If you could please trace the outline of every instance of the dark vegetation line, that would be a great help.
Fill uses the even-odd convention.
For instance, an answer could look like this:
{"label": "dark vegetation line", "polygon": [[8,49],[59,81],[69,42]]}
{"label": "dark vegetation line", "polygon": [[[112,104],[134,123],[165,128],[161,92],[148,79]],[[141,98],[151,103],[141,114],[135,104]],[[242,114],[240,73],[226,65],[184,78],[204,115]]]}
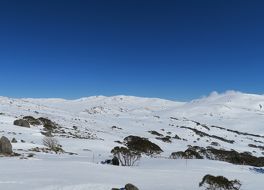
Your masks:
{"label": "dark vegetation line", "polygon": [[208,130],[210,130],[210,127],[212,128],[216,128],[222,130],[223,130],[234,133],[239,135],[250,136],[255,137],[264,138],[264,136],[260,135],[252,134],[253,133],[242,132],[235,130],[229,129],[222,127],[212,125],[212,126],[207,126],[206,124],[202,124],[199,122],[185,118],[184,119],[185,121],[189,121],[195,123],[197,126],[201,126]]}
{"label": "dark vegetation line", "polygon": [[182,126],[180,128],[188,129],[194,132],[195,134],[200,136],[201,137],[205,137],[203,136],[209,137],[220,140],[227,143],[233,144],[235,141],[233,140],[229,140],[222,137],[221,137],[214,135],[210,135],[206,133],[190,127]]}
{"label": "dark vegetation line", "polygon": [[253,134],[244,132],[236,131],[238,130],[233,130],[221,127],[217,126],[209,126],[213,128],[217,128],[223,130],[224,130],[235,133],[239,135],[251,136],[255,137],[264,138],[264,136]]}

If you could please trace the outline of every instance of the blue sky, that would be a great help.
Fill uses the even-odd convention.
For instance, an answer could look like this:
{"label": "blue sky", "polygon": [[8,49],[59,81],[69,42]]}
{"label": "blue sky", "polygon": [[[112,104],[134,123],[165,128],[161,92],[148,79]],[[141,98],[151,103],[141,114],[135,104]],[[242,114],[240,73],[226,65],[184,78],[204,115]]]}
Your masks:
{"label": "blue sky", "polygon": [[109,96],[122,94],[139,96],[156,97],[178,100],[188,100],[208,94],[212,91],[238,90],[245,92],[263,94],[264,70],[264,1],[224,0],[219,1],[203,0],[191,0],[173,1],[159,0],[143,1],[135,0],[131,1],[115,0],[111,1],[93,0],[67,0],[25,1],[3,0],[0,3],[0,95],[15,97],[61,97],[70,99],[94,95],[105,95]]}

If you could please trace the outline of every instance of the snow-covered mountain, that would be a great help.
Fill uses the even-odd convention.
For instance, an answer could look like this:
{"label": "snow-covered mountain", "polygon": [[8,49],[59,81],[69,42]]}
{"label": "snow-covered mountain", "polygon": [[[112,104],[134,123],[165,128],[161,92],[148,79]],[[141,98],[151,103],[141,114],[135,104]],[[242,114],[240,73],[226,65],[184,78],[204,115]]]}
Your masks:
{"label": "snow-covered mountain", "polygon": [[[264,153],[264,127],[264,95],[243,94],[239,92],[230,91],[223,94],[212,93],[210,96],[188,102],[177,102],[159,99],[124,96],[107,97],[97,96],[75,100],[53,99],[16,99],[4,97],[0,97],[0,130],[1,136],[7,136],[10,140],[15,138],[18,143],[12,143],[14,151],[24,156],[30,153],[36,154],[33,158],[23,159],[19,157],[5,157],[0,159],[0,188],[5,190],[26,189],[55,190],[59,189],[72,190],[92,189],[96,190],[107,189],[114,187],[120,187],[129,182],[136,184],[141,190],[150,190],[157,189],[172,190],[176,189],[183,190],[203,189],[197,186],[205,174],[223,175],[231,179],[239,179],[242,183],[242,190],[261,190],[263,175],[255,173],[249,170],[250,166],[234,165],[226,162],[207,160],[195,160],[169,159],[172,152],[185,151],[189,145],[203,147],[214,146],[219,149],[232,150],[239,152],[248,152],[256,157],[261,157]],[[111,158],[111,150],[130,135],[143,137],[158,145],[164,152],[153,157],[143,156],[136,167],[117,167],[99,164],[103,160]],[[65,151],[77,154],[55,154],[40,152],[32,152],[37,147],[44,147],[42,141],[44,137],[42,124],[28,128],[16,126],[13,122],[26,116],[31,116],[35,118],[48,118],[56,123],[61,127],[54,135],[58,140]],[[159,134],[166,139],[160,138],[155,134]]]}

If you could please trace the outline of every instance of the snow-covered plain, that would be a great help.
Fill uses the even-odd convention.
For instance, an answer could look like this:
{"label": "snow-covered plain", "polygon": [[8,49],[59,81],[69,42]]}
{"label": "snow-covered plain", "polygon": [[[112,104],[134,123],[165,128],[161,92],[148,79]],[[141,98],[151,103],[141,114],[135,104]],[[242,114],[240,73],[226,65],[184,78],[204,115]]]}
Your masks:
{"label": "snow-covered plain", "polygon": [[[15,138],[19,141],[12,144],[15,152],[26,155],[32,147],[43,147],[42,143],[43,135],[41,134],[42,126],[32,126],[28,128],[19,127],[13,125],[14,120],[23,116],[46,117],[59,124],[65,131],[76,134],[79,138],[67,138],[60,135],[56,136],[65,151],[77,153],[77,155],[62,154],[38,153],[32,158],[27,159],[0,157],[0,189],[11,190],[102,190],[108,190],[114,187],[122,187],[128,183],[133,183],[142,190],[162,189],[167,190],[199,190],[198,184],[205,174],[222,175],[231,179],[237,179],[241,181],[243,190],[263,190],[263,174],[258,174],[249,170],[249,166],[235,165],[219,161],[201,160],[173,160],[168,158],[172,152],[185,150],[189,144],[203,147],[210,146],[213,141],[221,145],[217,148],[233,149],[239,152],[249,151],[256,156],[263,156],[263,150],[251,147],[247,144],[263,145],[264,137],[251,137],[212,127],[209,131],[201,125],[197,125],[198,122],[207,126],[218,126],[228,129],[260,135],[264,136],[264,96],[229,91],[223,94],[213,93],[207,97],[189,102],[178,102],[156,99],[122,96],[109,97],[99,96],[75,100],[53,99],[16,99],[0,97],[0,136],[5,136],[10,139]],[[144,156],[135,167],[118,167],[99,164],[103,160],[111,158],[111,149],[120,145],[114,141],[121,141],[129,135],[145,137],[160,146],[164,152],[154,158]],[[209,134],[236,141],[232,144],[208,137],[200,137],[192,131],[179,126],[190,127]],[[147,131],[156,131],[164,135],[173,136],[177,135],[186,141],[173,139],[171,143],[161,141]],[[77,126],[77,130],[72,127]]]}

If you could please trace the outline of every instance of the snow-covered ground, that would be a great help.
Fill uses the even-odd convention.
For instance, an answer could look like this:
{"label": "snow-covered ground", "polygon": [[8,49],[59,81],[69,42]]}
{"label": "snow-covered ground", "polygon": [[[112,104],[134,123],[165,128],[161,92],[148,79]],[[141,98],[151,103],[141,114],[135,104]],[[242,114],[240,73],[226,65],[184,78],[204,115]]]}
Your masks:
{"label": "snow-covered ground", "polygon": [[[263,156],[263,150],[247,146],[251,144],[263,146],[264,138],[237,134],[225,129],[264,136],[264,96],[229,91],[223,94],[213,93],[207,97],[189,102],[175,102],[166,100],[123,96],[108,97],[100,96],[72,100],[56,99],[16,99],[0,97],[0,136],[5,136],[10,139],[16,138],[18,142],[12,144],[15,152],[22,154],[29,153],[31,148],[38,147],[43,147],[42,142],[43,136],[41,132],[43,126],[32,126],[28,128],[19,127],[13,125],[14,120],[24,116],[45,117],[59,124],[66,133],[74,133],[77,138],[56,136],[65,151],[74,153],[78,155],[41,153],[35,153],[34,158],[24,159],[17,157],[10,158],[4,157],[0,158],[0,189],[11,190],[82,190],[86,189],[97,190],[108,190],[114,187],[122,187],[129,182],[134,184],[142,190],[162,189],[167,190],[187,190],[202,189],[197,186],[205,174],[222,175],[231,179],[239,179],[242,183],[242,190],[263,190],[263,174],[258,174],[249,170],[249,166],[235,165],[223,162],[206,160],[176,160],[168,159],[171,153],[177,151],[185,151],[188,145],[207,147],[213,142],[219,143],[220,147],[228,150],[233,149],[239,152],[249,151],[255,156]],[[111,158],[111,150],[116,146],[121,146],[115,141],[121,141],[129,135],[134,135],[147,138],[161,147],[164,152],[154,158],[143,156],[137,166],[131,167],[118,167],[99,164],[103,160]],[[196,129],[208,134],[236,141],[232,144],[210,137],[201,137],[190,130],[181,126]],[[171,143],[161,141],[148,131],[154,131],[172,137],[176,135],[185,140],[172,139]],[[220,127],[223,129],[212,127],[214,126]]]}

